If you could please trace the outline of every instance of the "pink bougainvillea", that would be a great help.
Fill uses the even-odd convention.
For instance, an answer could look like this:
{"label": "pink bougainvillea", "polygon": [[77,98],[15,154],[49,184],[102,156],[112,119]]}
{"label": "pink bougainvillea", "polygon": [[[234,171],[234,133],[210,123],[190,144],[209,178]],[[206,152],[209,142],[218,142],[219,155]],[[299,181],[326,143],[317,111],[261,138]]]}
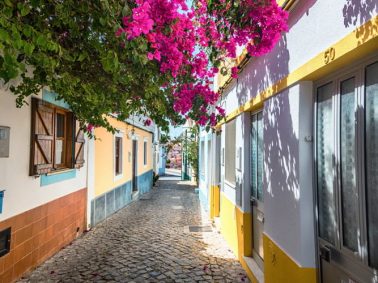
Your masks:
{"label": "pink bougainvillea", "polygon": [[[147,43],[146,57],[158,65],[162,74],[168,75],[169,80],[161,87],[171,91],[173,99],[173,110],[196,121],[201,126],[209,125],[213,126],[226,114],[221,107],[216,106],[220,94],[213,92],[212,83],[214,76],[218,71],[218,67],[225,58],[235,58],[237,54],[237,46],[245,46],[251,56],[261,56],[271,51],[280,38],[281,33],[287,30],[287,13],[280,8],[274,0],[247,0],[233,1],[217,0],[210,3],[206,0],[194,0],[193,7],[189,8],[184,0],[135,0],[131,13],[123,18],[122,27],[117,30],[116,36],[125,35],[125,40],[134,40],[139,37],[144,37]],[[232,67],[230,73],[233,78],[238,78],[238,67]]]}

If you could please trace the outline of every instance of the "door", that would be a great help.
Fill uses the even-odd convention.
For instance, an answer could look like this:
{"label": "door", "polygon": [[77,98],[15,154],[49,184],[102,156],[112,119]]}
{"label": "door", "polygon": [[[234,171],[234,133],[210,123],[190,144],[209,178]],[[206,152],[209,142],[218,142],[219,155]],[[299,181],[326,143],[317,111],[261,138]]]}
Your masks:
{"label": "door", "polygon": [[316,89],[316,166],[318,242],[319,249],[320,277],[323,283],[343,282],[347,283],[362,282],[375,282],[378,265],[377,247],[378,243],[378,214],[374,208],[378,200],[378,68],[378,62],[368,65],[362,65],[353,72],[335,77],[324,84],[320,84]]}
{"label": "door", "polygon": [[133,191],[137,191],[138,190],[137,185],[137,169],[138,163],[137,165],[138,147],[138,142],[137,140],[133,140],[132,143],[132,189]]}
{"label": "door", "polygon": [[251,140],[251,199],[252,221],[252,228],[253,238],[252,236],[253,257],[261,269],[263,269],[263,261],[264,257],[263,244],[264,218],[263,186],[263,151],[264,153],[263,144],[263,116],[262,112],[260,112],[252,115]]}
{"label": "door", "polygon": [[220,199],[221,177],[221,157],[222,153],[221,142],[221,131],[218,131],[216,134],[216,149],[215,162],[216,166],[215,171],[215,183],[218,187],[218,195],[216,199],[217,200],[216,207],[215,216],[219,216],[220,214],[220,207],[221,207],[220,203]]}

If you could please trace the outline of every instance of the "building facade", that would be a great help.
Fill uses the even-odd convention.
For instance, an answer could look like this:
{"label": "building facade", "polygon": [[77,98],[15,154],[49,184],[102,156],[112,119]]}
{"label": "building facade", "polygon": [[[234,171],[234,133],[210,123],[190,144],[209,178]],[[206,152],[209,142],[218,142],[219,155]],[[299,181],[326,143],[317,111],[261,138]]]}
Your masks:
{"label": "building facade", "polygon": [[90,206],[91,210],[90,215],[90,220],[91,226],[94,226],[142,195],[148,192],[152,189],[153,172],[153,126],[147,127],[128,121],[123,122],[117,120],[113,117],[109,116],[108,120],[113,127],[118,130],[114,134],[103,128],[96,128],[94,132],[96,138],[93,151],[94,155],[94,179],[93,186],[90,187],[91,199]]}
{"label": "building facade", "polygon": [[112,214],[152,189],[153,167],[153,140],[154,124],[148,127],[133,120],[122,122],[109,115],[109,122],[118,130],[114,135],[103,128],[96,128],[93,133],[97,139],[89,139],[84,133],[69,106],[64,101],[56,100],[56,94],[43,89],[40,94],[27,98],[28,105],[16,109],[14,95],[3,87],[0,91],[0,265],[0,282],[12,282],[39,265],[88,229],[103,221]]}
{"label": "building facade", "polygon": [[14,95],[2,86],[0,93],[0,188],[2,192],[0,215],[0,282],[11,282],[19,278],[27,271],[35,267],[51,256],[78,236],[86,229],[87,207],[87,169],[88,141],[75,119],[67,104],[61,101],[56,101],[53,93],[46,91],[27,99],[28,104],[20,109],[16,108]]}
{"label": "building facade", "polygon": [[216,87],[223,93],[219,104],[226,109],[226,118],[213,132],[200,134],[200,200],[216,222],[230,247],[238,257],[253,282],[377,282],[378,258],[378,215],[374,208],[378,195],[378,138],[377,134],[378,116],[378,4],[373,1],[298,1],[282,1],[283,7],[289,11],[289,32],[283,34],[280,41],[271,53],[257,58],[248,58],[243,52],[236,61],[240,70],[238,80],[219,76]]}

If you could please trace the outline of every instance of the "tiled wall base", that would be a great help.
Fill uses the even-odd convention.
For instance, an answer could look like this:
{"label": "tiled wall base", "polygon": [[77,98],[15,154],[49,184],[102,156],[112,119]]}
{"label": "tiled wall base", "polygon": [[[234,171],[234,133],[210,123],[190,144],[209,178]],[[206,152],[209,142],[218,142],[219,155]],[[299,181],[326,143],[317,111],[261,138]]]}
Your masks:
{"label": "tiled wall base", "polygon": [[[110,191],[97,197],[91,201],[91,224],[93,227],[120,209],[124,207],[133,201],[132,194],[132,181],[129,181],[118,187]],[[138,197],[148,192],[152,189],[152,181],[153,171],[151,170],[137,177]]]}
{"label": "tiled wall base", "polygon": [[91,201],[91,225],[94,226],[102,221],[114,213],[128,204],[132,201],[132,184],[130,180],[122,185],[104,194],[99,196]]}
{"label": "tiled wall base", "polygon": [[1,231],[11,226],[11,248],[9,253],[0,258],[0,282],[8,283],[16,280],[22,276],[25,272],[34,268],[43,262],[73,240],[82,233],[86,226],[86,207],[87,189],[83,189],[78,191],[8,219],[4,221],[0,222],[0,231]]}
{"label": "tiled wall base", "polygon": [[153,170],[151,170],[137,177],[137,184],[139,193],[142,194],[149,192],[152,188],[153,176]]}

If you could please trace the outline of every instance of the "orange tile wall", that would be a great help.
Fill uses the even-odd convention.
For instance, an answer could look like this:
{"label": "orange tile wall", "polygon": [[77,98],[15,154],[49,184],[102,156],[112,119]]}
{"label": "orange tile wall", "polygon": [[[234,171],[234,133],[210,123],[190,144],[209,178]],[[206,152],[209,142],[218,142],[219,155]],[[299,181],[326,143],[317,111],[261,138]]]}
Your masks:
{"label": "orange tile wall", "polygon": [[68,244],[83,232],[86,226],[87,189],[83,189],[78,191],[8,219],[4,221],[0,222],[0,231],[1,231],[11,226],[11,248],[9,253],[0,258],[0,283],[7,283],[15,281],[28,271],[33,269],[53,255],[63,247]]}

